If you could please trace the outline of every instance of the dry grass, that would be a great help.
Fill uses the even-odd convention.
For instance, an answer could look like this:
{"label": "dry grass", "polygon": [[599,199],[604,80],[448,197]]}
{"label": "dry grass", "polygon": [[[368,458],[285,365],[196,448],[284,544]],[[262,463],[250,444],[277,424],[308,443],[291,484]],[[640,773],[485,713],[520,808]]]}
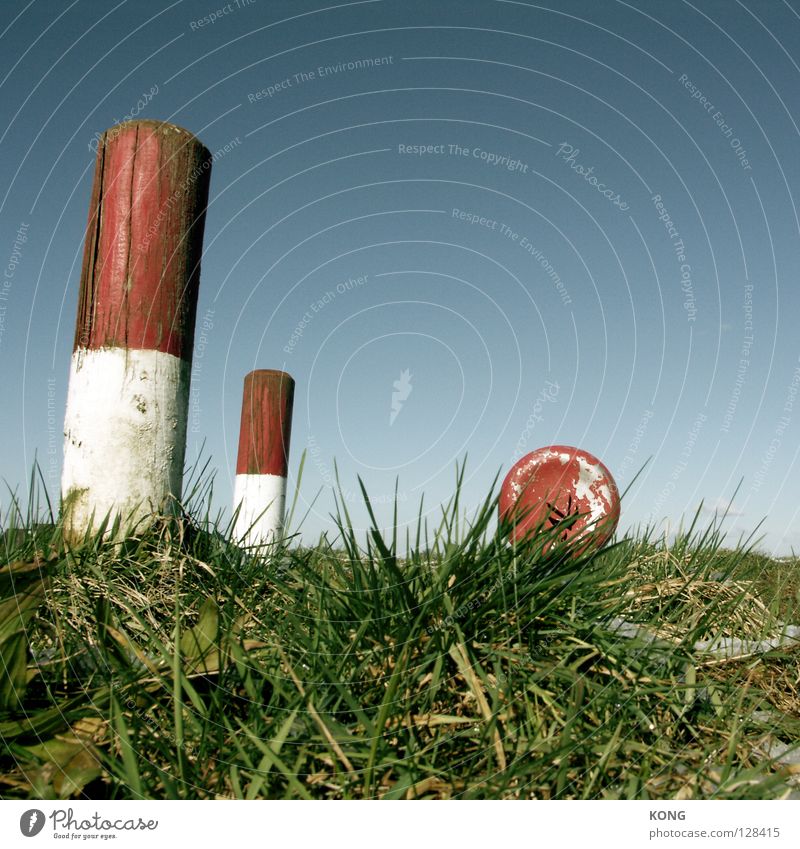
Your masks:
{"label": "dry grass", "polygon": [[686,552],[680,557],[666,548],[640,556],[633,560],[622,584],[627,584],[618,614],[638,623],[646,623],[653,634],[660,639],[679,642],[691,633],[696,640],[718,637],[735,637],[741,639],[762,639],[779,636],[781,624],[758,594],[753,580],[713,579],[698,573],[695,555]]}

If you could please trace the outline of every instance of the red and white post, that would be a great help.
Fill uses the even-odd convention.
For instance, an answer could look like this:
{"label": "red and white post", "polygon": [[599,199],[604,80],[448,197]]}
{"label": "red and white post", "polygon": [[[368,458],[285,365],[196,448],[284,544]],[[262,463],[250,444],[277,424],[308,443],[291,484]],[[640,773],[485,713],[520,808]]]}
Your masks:
{"label": "red and white post", "polygon": [[105,131],[99,142],[86,236],[65,420],[65,443],[61,493],[66,537],[78,540],[108,517],[119,517],[126,527],[143,522],[181,495],[194,329],[211,160],[208,150],[189,132],[174,125],[147,120],[123,123]]}
{"label": "red and white post", "polygon": [[295,383],[289,373],[273,370],[255,370],[245,376],[234,494],[234,510],[238,510],[234,530],[234,537],[248,547],[260,546],[279,540],[283,532],[293,400]]}

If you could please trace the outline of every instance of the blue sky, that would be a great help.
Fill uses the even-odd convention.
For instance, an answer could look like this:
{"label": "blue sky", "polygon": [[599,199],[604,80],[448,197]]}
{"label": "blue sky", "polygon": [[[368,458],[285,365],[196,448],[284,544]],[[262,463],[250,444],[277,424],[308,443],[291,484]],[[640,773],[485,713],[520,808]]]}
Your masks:
{"label": "blue sky", "polygon": [[242,378],[251,368],[284,368],[296,378],[291,474],[308,447],[301,506],[324,487],[305,524],[310,536],[329,528],[334,458],[357,524],[365,522],[355,477],[362,475],[384,518],[391,514],[397,476],[400,519],[414,520],[422,491],[430,510],[451,495],[456,461],[468,457],[464,503],[474,507],[519,454],[550,443],[575,444],[601,457],[624,487],[651,460],[624,500],[622,527],[663,520],[673,529],[704,500],[707,519],[739,489],[727,525],[735,535],[761,525],[766,550],[784,553],[800,546],[800,399],[798,184],[800,4],[745,2],[397,2],[177,2],[35,2],[3,7],[0,90],[5,118],[0,135],[0,356],[6,396],[1,411],[0,471],[11,486],[25,484],[36,454],[51,494],[58,493],[64,403],[96,134],[129,115],[168,120],[192,130],[215,155],[202,267],[187,462],[204,450],[216,472],[215,498],[222,508],[231,500]]}

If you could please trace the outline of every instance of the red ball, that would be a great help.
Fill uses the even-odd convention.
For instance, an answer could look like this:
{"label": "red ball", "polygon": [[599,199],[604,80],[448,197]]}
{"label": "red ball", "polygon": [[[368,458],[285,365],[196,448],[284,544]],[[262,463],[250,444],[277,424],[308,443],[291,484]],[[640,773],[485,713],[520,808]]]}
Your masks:
{"label": "red ball", "polygon": [[578,514],[578,518],[562,532],[559,538],[566,541],[586,537],[591,546],[602,547],[614,533],[620,517],[620,500],[618,488],[610,472],[602,462],[591,454],[575,447],[556,445],[537,449],[519,460],[511,469],[503,481],[499,503],[500,518],[513,523],[509,536],[517,542],[539,530],[548,530],[573,515]]}

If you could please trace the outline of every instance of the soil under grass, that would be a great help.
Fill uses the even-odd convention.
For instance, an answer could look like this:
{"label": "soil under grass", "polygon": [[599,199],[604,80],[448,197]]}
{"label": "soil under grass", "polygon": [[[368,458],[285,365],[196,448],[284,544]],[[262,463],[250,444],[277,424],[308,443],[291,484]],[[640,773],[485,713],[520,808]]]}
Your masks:
{"label": "soil under grass", "polygon": [[[624,538],[595,555],[552,544],[560,530],[513,548],[495,525],[496,499],[490,497],[465,529],[457,495],[433,527],[424,524],[401,556],[397,532],[372,529],[358,536],[344,513],[331,540],[309,548],[291,541],[262,559],[241,550],[209,518],[167,517],[120,547],[95,537],[68,549],[58,527],[8,515],[0,556],[0,796],[7,798],[778,798],[793,793],[798,758],[784,751],[800,738],[800,643],[780,640],[784,622],[798,623],[798,564],[768,559],[747,547],[723,550],[718,530],[693,528],[669,545],[647,537]],[[723,638],[760,641],[760,650],[733,657],[697,648]]]}

